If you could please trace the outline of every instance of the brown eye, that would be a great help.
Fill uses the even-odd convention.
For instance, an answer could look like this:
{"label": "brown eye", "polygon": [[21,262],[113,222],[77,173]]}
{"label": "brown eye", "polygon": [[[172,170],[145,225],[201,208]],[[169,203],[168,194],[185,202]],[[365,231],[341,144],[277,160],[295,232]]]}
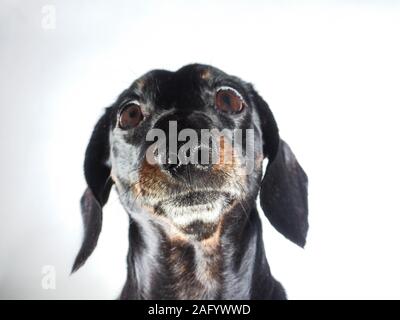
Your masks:
{"label": "brown eye", "polygon": [[231,113],[238,113],[242,111],[244,107],[244,103],[243,99],[239,93],[235,90],[231,88],[220,88],[217,92],[215,100],[216,107],[221,111]]}
{"label": "brown eye", "polygon": [[119,121],[119,126],[120,128],[125,130],[133,128],[137,126],[143,119],[143,114],[142,114],[140,106],[136,104],[132,103],[124,107],[124,108],[120,114]]}

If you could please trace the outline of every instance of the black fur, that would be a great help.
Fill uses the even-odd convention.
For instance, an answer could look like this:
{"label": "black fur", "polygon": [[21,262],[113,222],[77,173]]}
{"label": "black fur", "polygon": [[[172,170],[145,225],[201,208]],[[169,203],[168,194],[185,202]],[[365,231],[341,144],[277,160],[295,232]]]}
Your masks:
{"label": "black fur", "polygon": [[[82,198],[82,212],[84,224],[84,236],[83,243],[73,266],[73,272],[83,265],[94,249],[101,230],[102,208],[106,203],[112,185],[110,161],[110,139],[122,102],[132,99],[151,101],[154,108],[145,122],[124,136],[124,143],[139,148],[142,157],[146,146],[145,133],[154,126],[162,126],[164,113],[175,108],[173,115],[181,128],[190,127],[197,129],[202,120],[208,128],[253,128],[259,133],[256,138],[261,147],[261,157],[270,160],[263,178],[259,167],[246,178],[250,185],[244,191],[243,200],[236,204],[235,199],[230,199],[232,205],[221,223],[216,248],[210,255],[196,244],[196,240],[186,242],[172,241],[162,225],[153,222],[151,218],[135,219],[135,213],[123,203],[130,216],[128,267],[127,280],[121,295],[121,299],[173,299],[184,298],[223,299],[285,299],[286,295],[282,285],[272,277],[265,255],[262,237],[261,221],[256,208],[256,199],[259,192],[262,209],[272,225],[286,237],[301,247],[305,245],[308,228],[307,177],[288,145],[280,138],[277,124],[267,104],[250,85],[213,67],[201,65],[189,65],[174,73],[161,70],[152,71],[133,83],[131,87],[123,92],[116,103],[108,109],[95,127],[87,149],[84,168],[88,187]],[[234,87],[243,97],[249,109],[236,117],[215,112],[208,95],[220,85]],[[216,232],[217,226],[201,224],[188,227],[183,233],[195,233],[200,240]],[[210,275],[210,287],[194,278],[202,260],[208,260]],[[193,174],[197,182],[218,188],[222,178],[210,175],[206,180],[203,174]],[[202,116],[195,118],[193,111],[201,111]],[[118,155],[121,149],[112,151]],[[125,180],[121,179],[122,186]]]}

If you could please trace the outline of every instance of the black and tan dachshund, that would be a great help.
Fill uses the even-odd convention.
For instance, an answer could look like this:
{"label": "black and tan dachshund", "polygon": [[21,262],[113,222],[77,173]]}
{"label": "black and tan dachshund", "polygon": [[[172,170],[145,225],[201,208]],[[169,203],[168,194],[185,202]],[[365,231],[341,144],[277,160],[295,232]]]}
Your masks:
{"label": "black and tan dachshund", "polygon": [[[74,263],[73,272],[81,267],[96,247],[102,224],[102,209],[108,199],[113,184],[130,220],[127,278],[120,299],[285,299],[286,295],[282,286],[271,274],[264,251],[261,222],[255,201],[259,193],[262,209],[272,225],[286,237],[301,247],[305,246],[308,224],[307,177],[288,145],[280,138],[276,122],[267,104],[250,84],[210,66],[195,64],[184,67],[175,72],[155,69],[141,77],[122,93],[114,104],[107,108],[95,127],[86,151],[84,171],[88,186],[81,200],[84,229],[83,243]],[[172,144],[162,152],[154,148],[155,140],[149,139],[149,132],[165,132],[165,138],[169,143],[178,137],[178,149],[187,141],[175,134],[186,129],[197,134],[207,130],[252,132],[252,137],[243,138],[250,155],[238,150],[235,145],[218,140],[217,145],[200,142],[194,144],[194,149],[210,155],[215,148],[219,150],[215,161],[183,162],[177,149],[171,153]],[[228,149],[233,155],[229,162],[219,155]],[[264,159],[269,162],[262,177]],[[249,166],[242,166],[250,161],[254,162]],[[171,124],[176,126],[171,132]]]}

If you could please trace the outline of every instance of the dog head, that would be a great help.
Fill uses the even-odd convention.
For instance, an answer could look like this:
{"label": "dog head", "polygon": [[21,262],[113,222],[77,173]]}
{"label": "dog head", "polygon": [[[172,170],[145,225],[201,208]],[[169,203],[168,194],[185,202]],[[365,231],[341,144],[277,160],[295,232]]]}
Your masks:
{"label": "dog head", "polygon": [[[126,211],[133,217],[140,211],[156,218],[162,217],[182,232],[198,239],[204,239],[212,234],[221,219],[238,203],[254,203],[259,192],[263,210],[273,226],[285,236],[300,246],[304,246],[308,228],[307,215],[307,177],[287,144],[280,138],[276,122],[267,104],[257,93],[250,84],[210,66],[194,64],[186,66],[175,72],[160,70],[151,71],[134,82],[102,116],[95,127],[86,152],[84,167],[85,176],[88,186],[81,201],[85,232],[82,246],[73,266],[74,271],[82,265],[94,250],[101,229],[102,207],[106,204],[113,182]],[[265,158],[269,160],[266,172],[262,178],[262,163]]]}

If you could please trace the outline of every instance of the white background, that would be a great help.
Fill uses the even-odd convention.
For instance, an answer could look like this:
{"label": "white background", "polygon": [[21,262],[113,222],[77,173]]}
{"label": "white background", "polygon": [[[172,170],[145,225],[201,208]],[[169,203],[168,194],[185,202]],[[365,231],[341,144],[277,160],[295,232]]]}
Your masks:
{"label": "white background", "polygon": [[[128,224],[127,217],[114,193],[105,209],[103,228],[97,249],[84,267],[76,274],[69,276],[74,256],[79,248],[82,232],[78,200],[85,187],[82,169],[84,151],[92,129],[103,108],[111,104],[120,92],[144,72],[155,68],[176,69],[192,61],[211,64],[254,84],[273,110],[284,138],[290,144],[309,176],[310,232],[305,250],[298,248],[275,231],[263,217],[267,257],[275,277],[283,283],[290,299],[351,299],[400,298],[400,216],[399,194],[400,162],[399,140],[400,76],[400,7],[398,1],[304,1],[142,1],[2,1],[0,5],[0,174],[0,298],[36,298],[40,299],[77,298],[116,298],[124,282]],[[48,264],[56,269],[56,290],[42,289],[42,268]],[[50,7],[56,14],[54,27],[45,19]]]}

